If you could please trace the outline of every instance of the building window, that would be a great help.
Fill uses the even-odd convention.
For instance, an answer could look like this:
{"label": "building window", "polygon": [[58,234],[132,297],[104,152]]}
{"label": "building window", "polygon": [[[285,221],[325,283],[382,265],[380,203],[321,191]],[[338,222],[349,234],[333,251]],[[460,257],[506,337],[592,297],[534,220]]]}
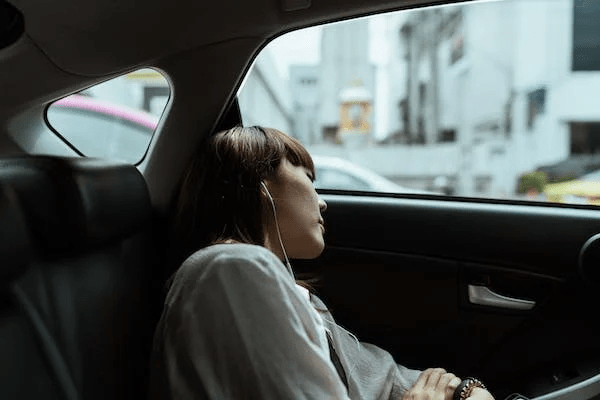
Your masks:
{"label": "building window", "polygon": [[445,38],[451,38],[457,34],[461,27],[463,18],[462,8],[457,8],[456,10],[446,14],[442,21],[440,28],[441,32],[443,33]]}
{"label": "building window", "polygon": [[303,78],[299,80],[302,85],[315,85],[316,83],[316,79],[314,78]]}
{"label": "building window", "polygon": [[600,123],[590,122],[585,122],[581,123],[570,123],[571,133],[571,155],[592,154],[596,154],[600,153]]}
{"label": "building window", "polygon": [[573,48],[572,67],[573,71],[600,71],[600,24],[597,23],[600,19],[600,2],[587,0],[574,0],[573,39]]}
{"label": "building window", "polygon": [[417,126],[417,135],[415,139],[414,143],[419,144],[425,144],[426,140],[425,139],[425,124],[423,116],[419,116]]}
{"label": "building window", "polygon": [[464,54],[464,41],[462,35],[457,35],[452,41],[450,56],[450,65],[452,65],[462,58]]}
{"label": "building window", "polygon": [[165,85],[161,86],[148,86],[144,87],[143,103],[142,107],[145,111],[153,113],[161,113],[168,98],[170,94],[170,88]]}
{"label": "building window", "polygon": [[445,30],[446,34],[450,41],[450,54],[449,65],[452,65],[464,57],[465,47],[463,32],[463,14],[461,8],[454,13],[450,15],[447,22],[443,28]]}
{"label": "building window", "polygon": [[532,131],[533,126],[536,116],[545,112],[546,88],[542,88],[529,92],[527,95],[527,129]]}
{"label": "building window", "polygon": [[443,143],[451,142],[455,142],[456,140],[456,130],[454,129],[443,129],[439,134],[438,138],[438,142]]}
{"label": "building window", "polygon": [[506,137],[509,137],[512,131],[512,100],[509,100],[505,106],[504,107],[504,132]]}
{"label": "building window", "polygon": [[336,144],[341,144],[337,135],[338,127],[336,126],[324,126],[322,129],[323,138],[325,142]]}
{"label": "building window", "polygon": [[426,103],[427,87],[426,83],[421,82],[419,85],[419,101],[420,107],[423,107]]}

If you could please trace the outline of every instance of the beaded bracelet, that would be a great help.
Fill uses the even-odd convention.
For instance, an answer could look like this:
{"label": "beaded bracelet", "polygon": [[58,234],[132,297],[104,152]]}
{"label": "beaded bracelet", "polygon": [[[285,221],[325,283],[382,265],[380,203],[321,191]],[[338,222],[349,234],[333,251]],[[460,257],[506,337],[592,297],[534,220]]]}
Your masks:
{"label": "beaded bracelet", "polygon": [[453,396],[453,400],[466,400],[471,394],[474,388],[478,387],[486,390],[485,385],[479,380],[475,378],[469,377],[461,382],[456,388]]}

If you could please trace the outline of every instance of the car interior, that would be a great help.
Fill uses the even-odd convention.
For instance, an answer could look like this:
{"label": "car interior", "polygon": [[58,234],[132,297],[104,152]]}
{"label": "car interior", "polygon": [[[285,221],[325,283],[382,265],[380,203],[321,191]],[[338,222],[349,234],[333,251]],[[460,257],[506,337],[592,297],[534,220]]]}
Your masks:
{"label": "car interior", "polygon": [[[236,94],[257,55],[273,38],[298,29],[392,11],[428,8],[457,2],[449,0],[360,0],[196,1],[86,1],[0,0],[0,230],[1,234],[0,377],[2,399],[129,399],[147,397],[152,339],[166,293],[165,282],[175,270],[171,224],[174,199],[184,168],[205,136],[243,123]],[[319,259],[293,262],[299,276],[318,277],[315,288],[340,324],[362,340],[387,349],[398,363],[414,369],[441,367],[462,377],[475,376],[483,381],[498,400],[516,392],[533,399],[600,399],[600,324],[597,317],[600,252],[600,211],[593,206],[543,203],[530,201],[441,196],[434,193],[383,193],[318,189],[326,202],[327,248]],[[136,163],[84,156],[67,145],[51,144],[33,154],[24,144],[41,131],[50,132],[45,111],[53,101],[141,68],[154,68],[166,77],[172,92],[142,160]]]}

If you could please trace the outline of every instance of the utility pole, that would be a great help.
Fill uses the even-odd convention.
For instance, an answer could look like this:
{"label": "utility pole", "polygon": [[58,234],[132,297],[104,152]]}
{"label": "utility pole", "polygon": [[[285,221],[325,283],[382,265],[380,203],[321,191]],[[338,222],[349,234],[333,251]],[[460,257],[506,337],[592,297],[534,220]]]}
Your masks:
{"label": "utility pole", "polygon": [[406,51],[405,55],[406,67],[406,94],[404,104],[404,116],[402,114],[404,135],[408,144],[412,143],[414,133],[412,127],[412,114],[411,110],[414,100],[412,92],[413,80],[413,64],[414,60],[413,51],[413,33],[414,29],[412,24],[409,21],[404,23],[401,29],[401,33]]}
{"label": "utility pole", "polygon": [[473,145],[472,129],[469,125],[465,115],[466,109],[465,93],[468,82],[468,70],[466,69],[461,71],[458,77],[457,103],[458,105],[457,109],[458,123],[459,163],[458,186],[457,195],[466,197],[473,196],[474,192],[474,177],[472,169]]}
{"label": "utility pole", "polygon": [[431,111],[432,115],[430,127],[431,132],[427,141],[426,144],[436,143],[440,132],[439,114],[440,116],[439,85],[438,51],[440,42],[440,36],[442,16],[439,7],[431,11],[430,20],[431,18],[430,37],[429,43],[430,45],[431,74],[430,91]]}

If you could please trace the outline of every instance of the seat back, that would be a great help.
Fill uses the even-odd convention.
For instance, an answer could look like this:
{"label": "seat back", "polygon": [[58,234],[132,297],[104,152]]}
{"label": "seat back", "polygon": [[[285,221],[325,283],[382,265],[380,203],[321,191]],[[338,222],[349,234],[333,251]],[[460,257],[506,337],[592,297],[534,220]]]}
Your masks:
{"label": "seat back", "polygon": [[24,214],[18,202],[15,192],[10,186],[3,184],[0,188],[0,262],[0,344],[0,389],[2,398],[13,399],[27,399],[31,398],[60,399],[62,395],[54,380],[52,375],[39,351],[38,342],[26,315],[21,311],[12,293],[13,284],[18,281],[26,272],[32,260],[32,254]]}
{"label": "seat back", "polygon": [[[0,184],[12,187],[23,212],[35,256],[20,275],[12,273],[11,298],[3,300],[13,308],[12,316],[20,321],[19,329],[9,334],[28,330],[22,338],[15,338],[12,353],[0,359],[1,368],[7,375],[3,376],[0,388],[10,387],[15,398],[37,398],[129,399],[142,397],[147,384],[149,353],[154,322],[148,287],[152,281],[148,260],[153,256],[144,252],[140,242],[151,216],[150,201],[144,178],[134,166],[89,159],[74,159],[40,156],[28,156],[0,160]],[[11,371],[7,364],[22,357],[22,366]],[[39,391],[31,382],[42,382]]]}
{"label": "seat back", "polygon": [[23,273],[30,260],[30,245],[23,213],[13,189],[6,185],[0,185],[0,237],[2,240],[0,242],[0,285],[12,281],[16,277]]}

